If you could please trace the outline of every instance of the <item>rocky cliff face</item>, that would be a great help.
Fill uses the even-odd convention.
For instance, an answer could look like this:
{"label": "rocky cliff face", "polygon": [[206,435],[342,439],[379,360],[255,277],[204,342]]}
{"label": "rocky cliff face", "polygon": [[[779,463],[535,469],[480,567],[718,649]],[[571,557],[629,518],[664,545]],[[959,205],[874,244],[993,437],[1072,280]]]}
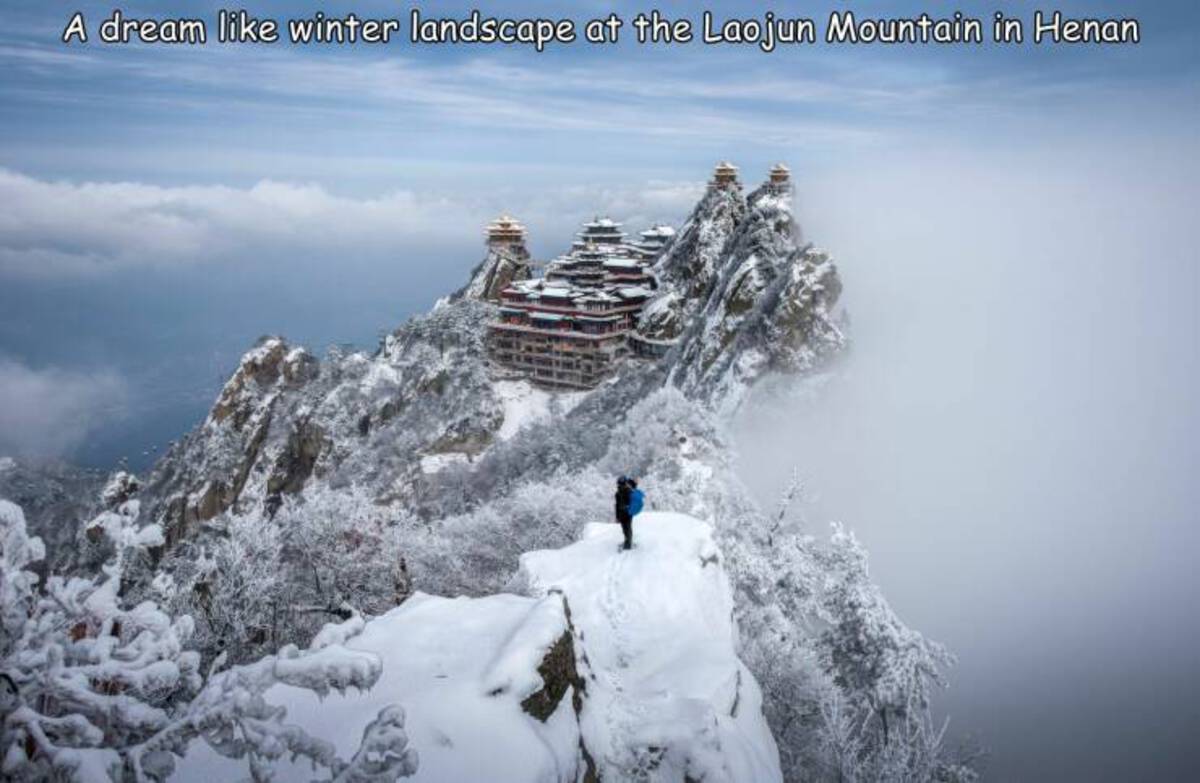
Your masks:
{"label": "rocky cliff face", "polygon": [[747,204],[740,190],[732,188],[710,188],[705,194],[654,268],[660,287],[659,294],[646,306],[639,324],[639,331],[647,337],[657,340],[674,340],[682,334],[696,312],[705,303],[709,291],[723,263],[723,257],[727,243],[746,214]]}
{"label": "rocky cliff face", "polygon": [[797,373],[813,369],[844,346],[845,338],[833,315],[842,289],[836,268],[828,254],[800,242],[800,233],[792,214],[790,193],[766,187],[751,193],[744,215],[727,239],[696,315],[689,320],[673,362],[671,380],[691,394],[720,407],[739,403],[743,391],[768,372]]}
{"label": "rocky cliff face", "polygon": [[388,336],[374,356],[333,354],[322,361],[278,337],[265,338],[244,356],[204,422],[166,454],[151,472],[144,495],[150,511],[164,522],[172,543],[219,514],[262,508],[270,514],[286,496],[298,495],[312,480],[333,487],[360,484],[383,503],[409,498],[422,480],[421,459],[429,455],[459,455],[465,459],[478,454],[492,441],[503,420],[502,407],[487,375],[483,338],[488,306],[472,301],[458,301],[410,321]]}
{"label": "rocky cliff face", "polygon": [[523,245],[505,245],[496,247],[490,247],[485,257],[473,270],[468,284],[453,295],[452,299],[465,298],[487,301],[499,301],[499,293],[515,281],[529,279],[531,275],[530,256]]}

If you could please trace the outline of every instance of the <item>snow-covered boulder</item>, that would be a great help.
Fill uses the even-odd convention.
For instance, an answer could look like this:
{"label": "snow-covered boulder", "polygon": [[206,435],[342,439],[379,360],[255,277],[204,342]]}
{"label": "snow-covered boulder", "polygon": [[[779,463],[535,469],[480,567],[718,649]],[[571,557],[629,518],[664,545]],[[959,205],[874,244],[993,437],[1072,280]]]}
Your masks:
{"label": "snow-covered boulder", "polygon": [[615,524],[587,525],[582,540],[566,548],[528,553],[522,557],[518,579],[534,595],[561,591],[566,597],[576,638],[581,672],[587,684],[580,721],[581,735],[602,781],[751,781],[758,783],[781,780],[777,748],[762,713],[762,694],[753,676],[737,657],[732,591],[710,525],[682,514],[646,512],[637,517],[634,527],[635,548],[628,552],[617,551],[622,534]]}

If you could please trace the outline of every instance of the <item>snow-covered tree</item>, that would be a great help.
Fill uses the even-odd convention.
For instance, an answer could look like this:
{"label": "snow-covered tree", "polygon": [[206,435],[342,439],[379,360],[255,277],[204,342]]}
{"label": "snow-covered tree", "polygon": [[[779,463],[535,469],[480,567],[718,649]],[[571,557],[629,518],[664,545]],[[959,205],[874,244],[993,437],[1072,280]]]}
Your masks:
{"label": "snow-covered tree", "polygon": [[132,604],[121,597],[122,581],[132,561],[148,547],[162,545],[161,529],[137,524],[138,500],[126,500],[111,511],[104,511],[87,526],[102,533],[112,545],[112,555],[96,578],[51,576],[39,591],[26,566],[42,555],[40,541],[28,539],[22,512],[8,503],[0,514],[5,539],[26,553],[10,564],[6,549],[2,615],[13,632],[2,667],[13,689],[3,727],[4,771],[12,776],[34,778],[64,773],[90,779],[105,771],[115,774],[123,765],[121,751],[168,722],[170,705],[191,695],[200,687],[199,654],[184,649],[193,629],[190,617],[170,618],[152,600]]}
{"label": "snow-covered tree", "polygon": [[195,639],[198,648],[207,656],[225,653],[228,660],[241,663],[256,658],[265,651],[278,649],[283,643],[300,641],[291,635],[287,626],[287,573],[282,564],[282,541],[277,524],[255,517],[233,517],[224,535],[180,553],[166,564],[176,576],[180,587],[173,597],[172,605],[177,612],[192,614],[198,624]]}
{"label": "snow-covered tree", "polygon": [[175,611],[196,617],[196,645],[208,660],[223,652],[230,662],[247,663],[288,643],[302,644],[332,618],[346,618],[356,611],[369,615],[380,615],[405,600],[412,590],[407,560],[401,552],[396,515],[350,489],[339,493],[313,491],[300,498],[286,497],[271,515],[257,510],[242,514],[227,513],[210,523],[209,535],[174,551],[163,565],[176,577],[179,587],[172,604]]}
{"label": "snow-covered tree", "polygon": [[[99,515],[87,527],[106,536],[113,553],[100,574],[92,578],[52,576],[42,585],[30,568],[45,555],[39,539],[29,537],[21,508],[0,499],[0,623],[4,632],[0,647],[0,773],[12,780],[165,780],[191,741],[201,738],[222,755],[247,760],[254,779],[269,777],[265,763],[286,753],[307,758],[334,780],[392,780],[415,771],[417,760],[403,732],[403,712],[396,705],[384,709],[366,731],[360,751],[348,761],[338,758],[331,744],[284,723],[285,711],[266,702],[265,691],[279,682],[318,691],[371,688],[381,672],[377,656],[344,648],[344,641],[363,627],[361,616],[325,630],[303,653],[293,646],[251,665],[218,671],[219,659],[206,680],[200,675],[200,654],[186,648],[194,628],[190,616],[171,617],[153,600],[129,601],[123,590],[132,563],[148,548],[161,545],[163,537],[158,525],[140,525],[138,500],[127,497]],[[172,580],[161,576],[154,579],[148,592],[169,597],[174,588]]]}
{"label": "snow-covered tree", "polygon": [[381,673],[381,663],[375,654],[345,648],[343,644],[363,629],[365,623],[359,614],[344,623],[327,625],[305,652],[289,644],[277,655],[211,674],[198,695],[174,713],[171,720],[127,753],[127,777],[137,780],[165,780],[174,770],[176,757],[182,757],[193,740],[202,739],[221,756],[246,760],[253,780],[271,780],[271,763],[284,757],[309,759],[314,768],[324,769],[330,781],[365,783],[392,781],[415,773],[419,759],[416,751],[408,747],[404,710],[398,705],[385,706],[365,728],[361,746],[350,760],[342,760],[330,741],[310,735],[293,724],[285,723],[286,709],[270,704],[264,695],[269,688],[281,684],[310,689],[321,695],[354,687],[362,691],[374,685]]}
{"label": "snow-covered tree", "polygon": [[930,688],[944,684],[941,670],[954,660],[941,645],[931,642],[901,622],[869,576],[866,552],[853,534],[835,523],[830,546],[822,555],[825,576],[820,607],[829,627],[820,639],[826,667],[838,686],[853,699],[858,700],[876,715],[883,745],[889,744],[893,732],[904,722],[928,711]]}
{"label": "snow-covered tree", "polygon": [[970,766],[950,759],[943,746],[945,726],[936,726],[930,711],[930,691],[944,683],[942,672],[954,659],[943,647],[905,625],[892,610],[878,586],[870,580],[866,551],[854,535],[835,523],[830,544],[814,552],[822,576],[816,604],[817,615],[828,625],[817,641],[819,660],[830,681],[820,697],[821,720],[820,741],[825,763],[837,779],[848,781],[907,780],[972,781],[977,776]]}
{"label": "snow-covered tree", "polygon": [[294,597],[294,611],[312,611],[323,622],[331,615],[345,614],[347,606],[369,614],[379,614],[402,602],[409,592],[405,565],[392,524],[394,515],[362,495],[351,491],[343,494],[314,493],[302,502],[285,502],[275,516],[284,548],[283,555],[299,579]]}

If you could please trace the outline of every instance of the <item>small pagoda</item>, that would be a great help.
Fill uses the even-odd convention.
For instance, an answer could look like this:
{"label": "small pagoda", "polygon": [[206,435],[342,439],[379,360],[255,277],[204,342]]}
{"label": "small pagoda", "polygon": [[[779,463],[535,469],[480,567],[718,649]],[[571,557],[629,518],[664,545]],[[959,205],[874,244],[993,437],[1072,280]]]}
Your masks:
{"label": "small pagoda", "polygon": [[783,163],[778,163],[769,170],[769,186],[774,192],[781,193],[789,192],[791,188],[791,173],[789,168]]}
{"label": "small pagoda", "polygon": [[715,166],[711,186],[716,189],[731,189],[741,187],[738,178],[738,167],[727,161],[722,161]]}
{"label": "small pagoda", "polygon": [[516,219],[507,214],[503,214],[488,224],[486,228],[486,242],[488,246],[493,248],[518,246],[523,249],[525,245],[526,233],[525,227]]}

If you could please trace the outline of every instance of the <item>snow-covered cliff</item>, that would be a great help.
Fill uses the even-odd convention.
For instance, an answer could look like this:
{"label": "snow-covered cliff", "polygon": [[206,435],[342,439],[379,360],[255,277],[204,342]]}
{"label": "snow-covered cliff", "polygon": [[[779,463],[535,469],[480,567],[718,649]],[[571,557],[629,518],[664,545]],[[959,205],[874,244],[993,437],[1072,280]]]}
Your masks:
{"label": "snow-covered cliff", "polygon": [[635,549],[620,553],[620,531],[612,524],[587,525],[581,542],[562,549],[523,554],[519,581],[537,594],[564,594],[579,643],[581,668],[587,687],[580,718],[581,733],[602,780],[688,781],[781,781],[777,750],[762,712],[762,696],[754,676],[737,657],[737,630],[733,618],[733,593],[709,525],[686,515],[654,512],[638,515]]}
{"label": "snow-covered cliff", "polygon": [[768,373],[796,374],[817,368],[844,347],[845,338],[835,312],[842,288],[836,267],[828,254],[801,241],[801,233],[794,220],[790,192],[764,187],[749,195],[744,216],[727,236],[719,264],[711,271],[702,304],[685,329],[672,368],[672,380],[691,394],[717,406],[736,406],[749,386]]}

